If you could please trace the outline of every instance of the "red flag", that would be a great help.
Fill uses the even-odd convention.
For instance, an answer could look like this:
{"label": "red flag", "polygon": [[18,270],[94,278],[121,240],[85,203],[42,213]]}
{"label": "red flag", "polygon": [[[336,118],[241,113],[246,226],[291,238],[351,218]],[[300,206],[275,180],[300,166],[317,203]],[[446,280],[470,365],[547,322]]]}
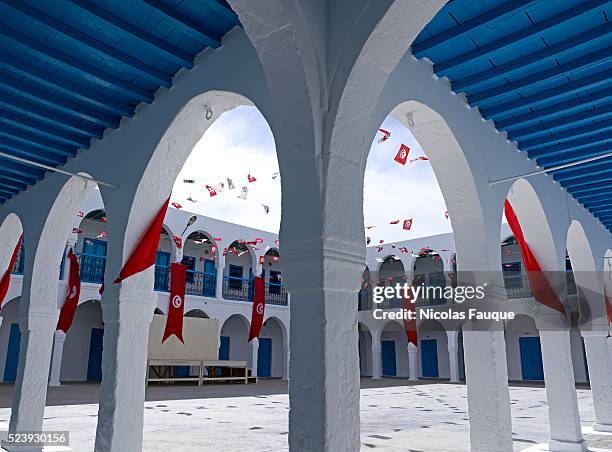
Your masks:
{"label": "red flag", "polygon": [[8,267],[0,280],[0,308],[8,291],[10,282],[10,276],[13,268],[17,259],[22,242],[23,235],[20,236],[11,256]]}
{"label": "red flag", "polygon": [[395,157],[394,156],[394,160],[398,163],[402,165],[406,164],[410,148],[403,144],[401,144],[400,148]]}
{"label": "red flag", "polygon": [[446,219],[449,219],[449,215],[448,210],[444,212],[446,213],[444,214]]}
{"label": "red flag", "polygon": [[77,215],[79,217],[83,218],[84,216],[84,212],[80,211],[79,211]]}
{"label": "red flag", "polygon": [[390,132],[382,128],[377,130],[383,134],[381,138],[378,141],[378,143],[381,143],[385,141],[389,138],[391,133]]}
{"label": "red flag", "polygon": [[185,291],[186,273],[187,267],[179,263],[172,263],[170,266],[171,279],[170,277],[170,299],[166,324],[162,340],[162,343],[173,334],[184,344],[183,333],[183,325],[184,303]]}
{"label": "red flag", "polygon": [[400,220],[398,219],[390,221],[389,225],[390,224],[392,225],[399,224]]}
{"label": "red flag", "polygon": [[409,251],[407,247],[400,247],[399,250],[402,253],[408,253]]}
{"label": "red flag", "polygon": [[212,187],[208,185],[205,186],[209,193],[210,197],[216,196],[217,194],[216,190]]}
{"label": "red flag", "polygon": [[248,341],[250,341],[254,338],[258,337],[263,323],[265,304],[265,288],[264,279],[261,277],[255,277],[253,281],[253,304],[249,335]]}
{"label": "red flag", "polygon": [[77,307],[80,293],[81,285],[79,270],[79,263],[72,249],[70,249],[67,256],[69,261],[69,275],[67,291],[65,301],[61,309],[56,329],[67,333],[67,332],[72,324]]}
{"label": "red flag", "polygon": [[606,311],[607,316],[609,323],[612,323],[612,299],[608,296],[605,285],[604,287],[604,296]]}
{"label": "red flag", "polygon": [[114,282],[117,283],[154,265],[158,245],[160,238],[163,221],[167,211],[169,198],[164,203],[151,223],[148,228],[144,233],[127,261],[123,267],[118,277]]}
{"label": "red flag", "polygon": [[412,343],[416,346],[418,346],[417,328],[416,317],[416,310],[415,303],[412,302],[411,295],[411,289],[407,293],[408,295],[402,298],[402,309],[409,312],[413,312],[413,319],[403,319],[403,324],[406,335],[408,342]]}
{"label": "red flag", "polygon": [[410,162],[411,164],[417,161],[426,161],[430,160],[426,157],[424,156],[420,156],[418,157],[410,160]]}
{"label": "red flag", "polygon": [[264,264],[265,262],[265,256],[260,256],[259,258],[259,262],[260,264]]}
{"label": "red flag", "polygon": [[379,254],[383,249],[383,246],[377,246],[376,249]]}
{"label": "red flag", "polygon": [[108,223],[108,220],[106,216],[102,216],[104,217],[101,217],[101,222],[106,223]]}
{"label": "red flag", "polygon": [[402,226],[404,230],[410,230],[412,226],[413,219],[411,218],[409,219],[404,220],[403,225],[404,226]]}
{"label": "red flag", "polygon": [[256,181],[257,180],[256,177],[250,175],[250,172],[248,175],[248,182],[251,183]]}
{"label": "red flag", "polygon": [[80,228],[73,228],[71,233],[80,234],[82,233],[82,229]]}
{"label": "red flag", "polygon": [[173,236],[173,240],[177,248],[180,249],[182,248],[182,238],[179,236]]}
{"label": "red flag", "polygon": [[181,209],[183,207],[180,203],[176,202],[172,202],[171,204],[173,207],[177,209]]}
{"label": "red flag", "polygon": [[519,245],[528,279],[536,301],[560,312],[564,314],[565,310],[560,300],[548,281],[525,239],[519,222],[515,212],[507,199],[504,204],[505,215],[509,225]]}

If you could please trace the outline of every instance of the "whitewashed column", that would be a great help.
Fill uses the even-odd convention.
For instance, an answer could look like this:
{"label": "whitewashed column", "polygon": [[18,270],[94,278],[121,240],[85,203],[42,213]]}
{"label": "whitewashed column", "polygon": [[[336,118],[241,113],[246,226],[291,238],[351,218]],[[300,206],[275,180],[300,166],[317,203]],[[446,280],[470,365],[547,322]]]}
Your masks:
{"label": "whitewashed column", "polygon": [[251,368],[252,376],[257,377],[258,375],[258,349],[259,343],[258,338],[255,338],[250,341],[248,346],[249,352],[249,361]]}
{"label": "whitewashed column", "polygon": [[448,350],[449,358],[450,382],[454,383],[459,382],[458,350],[458,331],[454,330],[448,330],[447,333]]}
{"label": "whitewashed column", "polygon": [[609,350],[609,340],[607,337],[607,331],[581,331],[585,346],[589,376],[595,414],[595,424],[593,427],[595,431],[612,432],[612,357]]}
{"label": "whitewashed column", "polygon": [[58,316],[58,311],[37,311],[31,310],[26,316],[20,318],[21,339],[18,371],[14,391],[9,430],[13,432],[24,431],[38,431],[42,430],[52,344]]}
{"label": "whitewashed column", "polygon": [[54,336],[53,344],[52,361],[50,374],[49,379],[49,386],[60,386],[60,379],[62,359],[64,343],[66,338],[66,333],[60,330],[56,330]]}
{"label": "whitewashed column", "polygon": [[216,286],[216,290],[215,295],[217,299],[223,299],[223,281],[225,262],[225,258],[220,250],[218,253],[218,262],[216,270],[217,272]]}
{"label": "whitewashed column", "polygon": [[569,329],[557,328],[539,328],[548,408],[550,433],[549,447],[551,451],[587,451],[587,446],[582,436],[571,354],[571,349]]}
{"label": "whitewashed column", "polygon": [[372,379],[380,379],[382,375],[382,365],[381,342],[381,332],[379,331],[372,332]]}
{"label": "whitewashed column", "polygon": [[416,346],[412,343],[408,342],[407,348],[409,365],[409,381],[418,381],[418,350]]}
{"label": "whitewashed column", "polygon": [[283,342],[282,353],[284,360],[283,372],[282,379],[285,381],[289,381],[289,373],[290,351],[289,344],[288,340],[285,342]]}
{"label": "whitewashed column", "polygon": [[142,451],[143,421],[143,410],[145,395],[146,364],[148,351],[148,333],[157,299],[153,291],[153,266],[148,269],[125,280],[120,284],[107,284],[102,300],[104,330],[102,364],[102,378],[95,446],[95,452],[126,451]]}
{"label": "whitewashed column", "polygon": [[464,326],[463,334],[464,354],[470,429],[470,443],[472,452],[512,452],[512,437],[510,403],[504,333],[493,326],[477,325],[469,320]]}

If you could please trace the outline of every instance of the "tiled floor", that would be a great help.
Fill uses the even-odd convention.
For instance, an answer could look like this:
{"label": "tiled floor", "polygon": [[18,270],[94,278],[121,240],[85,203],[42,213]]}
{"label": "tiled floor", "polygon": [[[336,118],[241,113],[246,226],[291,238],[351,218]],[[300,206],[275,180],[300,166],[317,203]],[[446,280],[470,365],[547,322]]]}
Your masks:
{"label": "tiled floor", "polygon": [[[288,399],[285,382],[270,380],[254,385],[218,385],[201,388],[190,386],[153,386],[148,389],[145,415],[144,450],[153,452],[170,450],[193,451],[287,451],[287,431]],[[440,383],[410,384],[403,380],[385,380],[374,382],[363,379],[361,397],[362,450],[399,451],[469,451],[469,439],[466,386]],[[92,451],[97,417],[97,385],[76,384],[50,389],[45,420],[45,429],[70,430],[72,451]],[[514,448],[516,452],[533,447],[548,440],[548,421],[545,391],[540,387],[513,386],[511,390]],[[589,390],[580,389],[578,395],[583,425],[589,427],[594,421],[591,394]],[[612,449],[612,436],[585,434],[590,446],[599,450]],[[0,389],[0,406],[6,407],[12,388],[3,385]],[[0,430],[7,429],[10,408],[0,408]]]}

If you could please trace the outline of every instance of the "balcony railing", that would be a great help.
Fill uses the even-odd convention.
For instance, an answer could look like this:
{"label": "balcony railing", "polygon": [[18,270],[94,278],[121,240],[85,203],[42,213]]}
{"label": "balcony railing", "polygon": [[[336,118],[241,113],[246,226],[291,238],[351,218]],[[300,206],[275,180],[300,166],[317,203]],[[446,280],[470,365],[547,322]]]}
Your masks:
{"label": "balcony railing", "polygon": [[[522,275],[510,276],[504,274],[504,281],[508,299],[531,298],[533,294],[527,275],[523,274]],[[566,275],[567,291],[568,295],[577,295],[577,289],[574,277],[573,272],[567,270]]]}
{"label": "balcony railing", "polygon": [[187,271],[186,278],[186,294],[204,296],[214,298],[216,293],[216,285],[217,275],[214,273],[209,273],[193,271]]}
{"label": "balcony railing", "polygon": [[269,282],[265,284],[265,298],[266,304],[276,305],[287,306],[287,293],[283,284],[281,283],[273,283]]}
{"label": "balcony railing", "polygon": [[252,280],[238,277],[224,276],[223,279],[223,298],[230,300],[244,301],[248,302],[251,301]]}
{"label": "balcony railing", "polygon": [[80,265],[80,276],[82,282],[103,284],[104,279],[104,275],[106,263],[106,256],[102,256],[83,253],[75,253]]}

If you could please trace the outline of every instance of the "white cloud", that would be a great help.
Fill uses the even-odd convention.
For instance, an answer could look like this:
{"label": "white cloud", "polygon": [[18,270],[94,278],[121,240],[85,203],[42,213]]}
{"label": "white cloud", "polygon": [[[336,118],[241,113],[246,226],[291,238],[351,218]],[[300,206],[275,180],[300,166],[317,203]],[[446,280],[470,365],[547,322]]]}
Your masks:
{"label": "white cloud", "polygon": [[[272,179],[272,174],[279,170],[272,134],[266,121],[255,107],[239,107],[222,115],[207,131],[192,152],[175,183],[172,200],[181,203],[186,210],[222,220],[278,233],[280,222],[281,197],[280,178]],[[444,218],[446,207],[436,179],[428,161],[420,161],[402,166],[392,160],[402,142],[411,148],[409,159],[425,154],[407,128],[392,118],[387,118],[381,127],[392,132],[390,139],[382,143],[373,142],[366,169],[364,195],[364,215],[366,223],[378,226],[366,232],[375,244],[380,238],[388,242],[437,234],[451,231],[450,221]],[[204,186],[225,182],[224,192],[211,198]],[[414,218],[412,231],[404,231],[401,224],[390,226],[389,221],[396,219],[403,220],[407,218]],[[248,186],[249,193],[246,201],[238,199],[241,186]],[[228,176],[237,187],[230,191],[227,187]],[[247,177],[249,173],[257,178],[256,182],[248,183]],[[196,184],[184,184],[182,179],[196,179]],[[261,204],[270,205],[270,213],[266,214]],[[188,195],[197,200],[196,205],[186,200]]]}

